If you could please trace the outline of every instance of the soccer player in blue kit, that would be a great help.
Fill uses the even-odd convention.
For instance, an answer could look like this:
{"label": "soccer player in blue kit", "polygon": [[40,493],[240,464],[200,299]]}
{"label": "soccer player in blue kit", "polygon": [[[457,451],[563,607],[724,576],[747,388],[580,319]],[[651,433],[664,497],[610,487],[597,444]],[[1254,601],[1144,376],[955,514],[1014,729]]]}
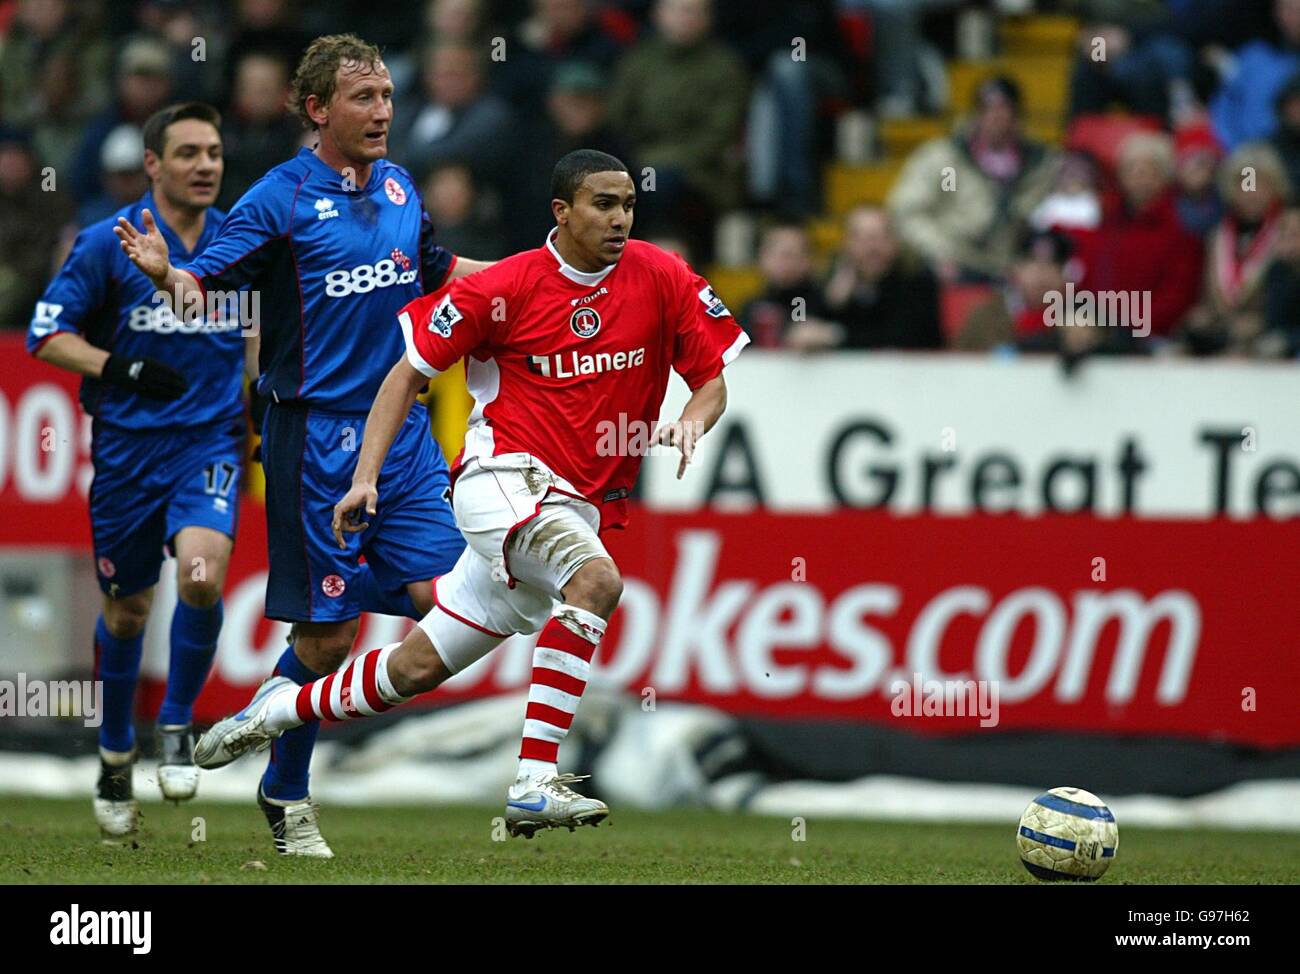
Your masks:
{"label": "soccer player in blue kit", "polygon": [[[352,648],[362,610],[421,619],[432,607],[431,579],[450,570],[465,547],[450,507],[448,467],[430,433],[427,410],[419,403],[409,413],[381,475],[383,503],[346,552],[336,546],[331,529],[334,502],[350,485],[369,410],[388,371],[405,352],[397,312],[412,299],[488,265],[453,256],[433,243],[433,229],[410,174],[386,160],[393,85],[377,48],[352,35],[329,35],[312,41],[295,72],[292,92],[297,112],[318,135],[318,144],[268,172],[233,206],[222,232],[200,258],[181,270],[169,261],[167,244],[148,214],[117,226],[122,249],[170,300],[181,307],[209,289],[252,287],[261,295],[259,395],[271,400],[262,426],[270,563],[266,615],[294,624],[292,641],[274,670],[302,685],[340,668]],[[257,795],[280,854],[331,857],[308,792],[308,769],[316,732],[314,724],[287,733],[275,743]]]}
{"label": "soccer player in blue kit", "polygon": [[[82,375],[81,403],[93,418],[91,512],[94,553],[103,602],[95,633],[96,676],[104,686],[103,719],[99,732],[101,769],[93,808],[105,842],[129,841],[137,832],[139,813],[131,782],[137,749],[132,718],[145,627],[166,544],[177,556],[179,600],[171,621],[169,677],[157,727],[160,755],[158,781],[163,797],[178,801],[194,797],[199,773],[193,762],[192,708],[210,670],[222,622],[222,590],[235,535],[245,428],[242,382],[244,347],[238,315],[181,324],[155,297],[155,286],[121,253],[110,218],[83,229],[65,263],[39,300],[29,327],[27,349],[39,359]],[[143,127],[144,164],[152,189],[117,215],[134,222],[145,209],[158,214],[157,231],[183,263],[195,258],[219,233],[225,216],[214,208],[223,169],[219,114],[209,105],[193,102],[167,107],[150,118]]]}

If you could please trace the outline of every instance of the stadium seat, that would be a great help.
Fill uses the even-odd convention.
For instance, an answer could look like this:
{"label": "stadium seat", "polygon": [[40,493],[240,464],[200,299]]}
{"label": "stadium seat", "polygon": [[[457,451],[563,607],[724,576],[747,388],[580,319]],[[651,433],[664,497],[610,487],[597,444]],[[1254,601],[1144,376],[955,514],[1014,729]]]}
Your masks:
{"label": "stadium seat", "polygon": [[1160,119],[1154,116],[1109,113],[1080,115],[1071,123],[1067,131],[1065,143],[1067,148],[1084,151],[1095,157],[1107,172],[1113,173],[1120,146],[1126,137],[1134,133],[1146,131],[1159,132],[1162,128]]}
{"label": "stadium seat", "polygon": [[942,287],[940,302],[941,322],[946,344],[953,345],[957,336],[971,311],[995,293],[995,286],[986,284],[953,284]]}

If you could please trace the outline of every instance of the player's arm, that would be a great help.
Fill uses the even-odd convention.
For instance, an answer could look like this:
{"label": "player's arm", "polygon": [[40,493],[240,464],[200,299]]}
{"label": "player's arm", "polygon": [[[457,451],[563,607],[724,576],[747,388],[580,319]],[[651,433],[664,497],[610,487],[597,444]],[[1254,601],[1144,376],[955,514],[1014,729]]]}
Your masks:
{"label": "player's arm", "polygon": [[683,261],[671,266],[671,287],[675,297],[674,315],[676,331],[674,345],[673,368],[687,383],[692,393],[678,421],[661,428],[656,441],[679,447],[682,454],[677,473],[678,480],[682,478],[693,456],[694,448],[700,437],[714,426],[725,410],[728,395],[722,372],[736,357],[749,340],[721,300],[703,277],[694,274]]}
{"label": "player's arm", "polygon": [[492,266],[494,262],[474,260],[452,254],[435,242],[433,224],[421,201],[422,211],[420,234],[420,257],[424,290],[425,294],[431,294],[457,279],[465,277]]}
{"label": "player's arm", "polygon": [[213,289],[238,291],[256,282],[275,257],[278,247],[286,247],[292,204],[280,183],[264,178],[256,183],[234,206],[213,241],[207,245],[201,255],[181,269],[170,263],[168,247],[150,211],[146,208],[141,215],[143,230],[121,218],[113,229],[123,251],[139,270],[147,276],[178,319],[191,319],[205,315],[207,292]]}
{"label": "player's arm", "polygon": [[491,308],[493,297],[508,293],[510,277],[496,269],[479,277],[454,282],[440,294],[422,296],[404,307],[397,316],[407,352],[389,372],[368,415],[361,451],[354,471],[352,488],[334,509],[333,530],[337,542],[345,548],[344,534],[363,530],[369,524],[359,522],[362,507],[370,515],[376,514],[378,478],[389,449],[417,396],[429,379],[448,369],[491,337],[493,323]]}
{"label": "player's arm", "polygon": [[105,245],[111,245],[111,238],[93,231],[80,234],[66,261],[37,304],[28,332],[28,349],[37,359],[86,377],[100,380],[148,398],[170,401],[181,397],[188,389],[188,381],[180,373],[158,360],[113,354],[90,343],[81,333],[82,323],[103,308],[108,299],[111,284]]}
{"label": "player's arm", "polygon": [[181,320],[184,309],[202,308],[202,289],[194,275],[172,265],[169,258],[169,249],[151,212],[147,208],[142,211],[143,230],[137,229],[125,217],[119,217],[117,224],[113,229],[123,251],[136,267],[149,278],[175,316]]}
{"label": "player's arm", "polygon": [[682,454],[677,474],[678,479],[682,478],[693,456],[694,448],[699,439],[716,425],[726,408],[727,394],[724,376],[719,374],[693,391],[678,420],[660,428],[657,437],[658,443],[679,447]]}
{"label": "player's arm", "polygon": [[448,279],[453,280],[493,266],[493,261],[479,261],[457,256],[454,260]]}
{"label": "player's arm", "polygon": [[355,533],[366,529],[369,523],[361,521],[363,508],[365,515],[375,516],[378,497],[377,483],[384,461],[416,398],[428,381],[428,377],[416,369],[403,357],[392,368],[382,384],[367,418],[361,449],[349,492],[334,508],[332,526],[333,534],[340,548],[347,548],[343,533]]}
{"label": "player's arm", "polygon": [[148,398],[169,401],[180,398],[188,389],[188,382],[182,374],[159,360],[115,355],[92,345],[79,335],[65,332],[54,335],[34,353],[38,359],[84,376],[98,379]]}

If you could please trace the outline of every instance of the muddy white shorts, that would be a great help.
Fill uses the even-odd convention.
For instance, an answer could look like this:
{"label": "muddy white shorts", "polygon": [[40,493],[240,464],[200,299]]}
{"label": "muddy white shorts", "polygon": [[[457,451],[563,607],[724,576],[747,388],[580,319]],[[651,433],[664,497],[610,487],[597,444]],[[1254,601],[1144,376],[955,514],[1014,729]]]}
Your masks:
{"label": "muddy white shorts", "polygon": [[453,569],[433,582],[435,606],[419,624],[451,672],[458,673],[512,634],[539,632],[562,597],[562,589],[582,565],[594,559],[610,557],[598,536],[599,512],[565,481],[529,455],[514,454],[485,459],[472,458],[455,482],[452,501],[456,522],[468,544]]}

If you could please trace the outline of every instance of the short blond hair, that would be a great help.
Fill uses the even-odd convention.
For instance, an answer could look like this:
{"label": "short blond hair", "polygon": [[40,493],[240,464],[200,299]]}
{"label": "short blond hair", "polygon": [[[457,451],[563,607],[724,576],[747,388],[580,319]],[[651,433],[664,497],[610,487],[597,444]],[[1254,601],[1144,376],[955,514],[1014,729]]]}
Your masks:
{"label": "short blond hair", "polygon": [[1121,169],[1138,159],[1149,158],[1159,166],[1166,178],[1173,178],[1175,158],[1172,138],[1166,134],[1154,132],[1135,132],[1122,141],[1116,165]]}
{"label": "short blond hair", "polygon": [[382,63],[382,56],[378,47],[363,40],[353,33],[320,36],[312,41],[301,58],[291,83],[290,108],[298,114],[305,127],[313,129],[318,127],[307,113],[306,102],[314,94],[320,104],[327,105],[336,93],[338,69],[345,63],[355,63],[376,70]]}

